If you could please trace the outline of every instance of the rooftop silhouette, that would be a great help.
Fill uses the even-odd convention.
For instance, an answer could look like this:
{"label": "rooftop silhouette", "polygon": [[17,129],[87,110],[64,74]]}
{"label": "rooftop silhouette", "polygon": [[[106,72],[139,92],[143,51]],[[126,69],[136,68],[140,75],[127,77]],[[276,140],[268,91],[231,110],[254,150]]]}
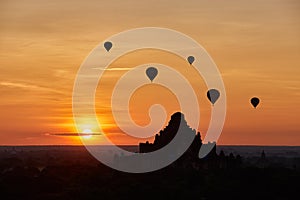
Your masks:
{"label": "rooftop silhouette", "polygon": [[[151,143],[148,141],[145,143],[140,143],[139,146],[139,152],[142,153],[152,152],[157,150],[165,146],[171,142],[176,135],[180,125],[181,125],[181,130],[183,130],[184,134],[190,134],[194,135],[194,139],[192,143],[182,157],[187,157],[191,159],[195,160],[198,158],[198,154],[200,149],[202,145],[206,145],[202,143],[201,136],[200,132],[198,132],[187,124],[184,114],[180,112],[177,112],[172,115],[170,120],[167,126],[156,134],[153,143]],[[216,144],[215,146],[209,154],[208,157],[212,157],[216,156]]]}

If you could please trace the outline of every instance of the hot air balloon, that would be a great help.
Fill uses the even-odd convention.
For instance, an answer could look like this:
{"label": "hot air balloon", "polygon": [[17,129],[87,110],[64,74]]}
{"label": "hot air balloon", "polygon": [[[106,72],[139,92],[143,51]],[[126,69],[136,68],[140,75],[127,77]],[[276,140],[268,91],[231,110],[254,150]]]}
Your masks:
{"label": "hot air balloon", "polygon": [[187,59],[187,61],[188,61],[190,65],[195,61],[195,58],[193,56],[189,56]]}
{"label": "hot air balloon", "polygon": [[111,42],[109,41],[108,41],[104,43],[104,48],[105,48],[108,53],[109,51],[112,47],[113,46]]}
{"label": "hot air balloon", "polygon": [[218,90],[214,89],[210,89],[209,91],[208,89],[207,96],[209,100],[212,104],[213,106],[214,104],[218,99],[220,96],[220,92]]}
{"label": "hot air balloon", "polygon": [[255,97],[253,97],[253,99],[252,97],[250,101],[254,108],[256,108],[260,101],[259,98]]}
{"label": "hot air balloon", "polygon": [[147,77],[150,79],[151,83],[157,75],[158,74],[158,70],[157,69],[153,67],[150,67],[146,69],[146,73]]}

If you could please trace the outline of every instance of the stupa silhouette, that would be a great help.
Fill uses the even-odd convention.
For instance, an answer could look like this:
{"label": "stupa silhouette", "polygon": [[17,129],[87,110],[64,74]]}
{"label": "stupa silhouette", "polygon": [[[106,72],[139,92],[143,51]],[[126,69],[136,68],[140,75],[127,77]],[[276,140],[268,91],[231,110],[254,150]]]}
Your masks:
{"label": "stupa silhouette", "polygon": [[[181,125],[181,130],[183,130],[185,135],[186,134],[193,134],[195,137],[192,143],[182,157],[186,157],[193,159],[198,159],[198,154],[200,149],[203,144],[202,143],[200,132],[198,132],[194,129],[191,128],[187,123],[185,119],[184,114],[180,112],[177,112],[172,115],[170,120],[168,124],[165,128],[155,135],[155,138],[153,143],[148,142],[139,144],[139,152],[142,153],[146,153],[155,151],[163,147],[172,141],[173,138],[175,137],[180,125]],[[211,155],[216,155],[216,144],[213,150],[208,154]]]}

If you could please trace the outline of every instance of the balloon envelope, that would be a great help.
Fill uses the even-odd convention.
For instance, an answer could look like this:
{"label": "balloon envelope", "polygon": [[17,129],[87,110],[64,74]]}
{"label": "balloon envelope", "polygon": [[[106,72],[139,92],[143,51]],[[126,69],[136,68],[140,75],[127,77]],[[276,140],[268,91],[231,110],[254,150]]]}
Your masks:
{"label": "balloon envelope", "polygon": [[214,89],[210,89],[207,93],[207,96],[210,102],[213,104],[217,101],[220,96],[220,92],[218,90]]}
{"label": "balloon envelope", "polygon": [[108,52],[112,47],[112,43],[108,41],[104,43],[104,47]]}
{"label": "balloon envelope", "polygon": [[195,58],[193,56],[189,56],[187,59],[187,61],[190,63],[188,64],[192,64],[194,62]]}
{"label": "balloon envelope", "polygon": [[157,75],[158,74],[158,70],[157,69],[153,67],[149,67],[150,68],[147,68],[146,73],[147,77],[151,80],[151,83]]}
{"label": "balloon envelope", "polygon": [[252,97],[250,101],[254,108],[256,108],[260,101],[259,98],[255,97],[253,97],[253,99]]}

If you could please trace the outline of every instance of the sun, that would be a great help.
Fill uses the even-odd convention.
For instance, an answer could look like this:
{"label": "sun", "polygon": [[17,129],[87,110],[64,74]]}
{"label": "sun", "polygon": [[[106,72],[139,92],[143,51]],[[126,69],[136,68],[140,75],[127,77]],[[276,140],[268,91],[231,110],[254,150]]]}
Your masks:
{"label": "sun", "polygon": [[85,129],[81,132],[88,135],[82,137],[86,138],[91,138],[92,137],[92,133],[94,133],[90,130],[92,129]]}

